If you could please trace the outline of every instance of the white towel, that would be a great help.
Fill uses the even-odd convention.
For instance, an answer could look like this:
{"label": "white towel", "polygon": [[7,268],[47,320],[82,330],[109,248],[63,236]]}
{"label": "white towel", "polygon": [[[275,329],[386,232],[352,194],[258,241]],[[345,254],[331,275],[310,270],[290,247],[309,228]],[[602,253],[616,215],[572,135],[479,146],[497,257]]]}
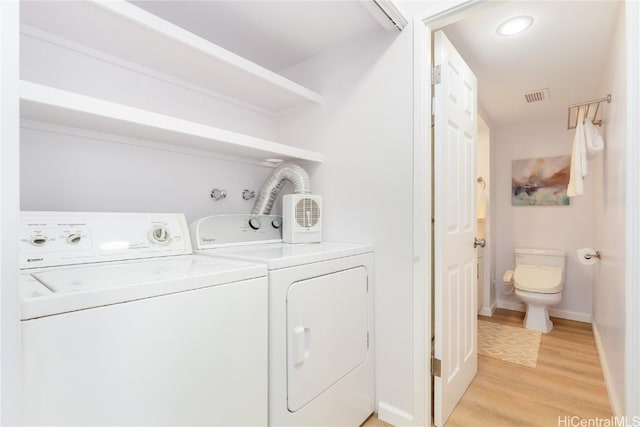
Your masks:
{"label": "white towel", "polygon": [[596,127],[590,120],[584,120],[584,127],[586,147],[587,153],[589,158],[593,158],[597,154],[604,149],[604,141]]}
{"label": "white towel", "polygon": [[585,137],[584,121],[582,117],[578,117],[575,135],[574,136],[571,161],[570,174],[570,178],[567,190],[567,196],[572,197],[583,194],[584,190],[584,177],[587,173],[587,153]]}
{"label": "white towel", "polygon": [[584,178],[587,174],[588,170],[587,159],[593,157],[604,149],[604,142],[599,132],[590,120],[583,117],[583,111],[580,109],[573,143],[569,184],[567,190],[567,195],[571,197],[583,194],[584,190]]}
{"label": "white towel", "polygon": [[484,188],[479,191],[478,190],[477,199],[477,219],[483,220],[486,219],[486,214],[488,201],[487,200],[487,196]]}

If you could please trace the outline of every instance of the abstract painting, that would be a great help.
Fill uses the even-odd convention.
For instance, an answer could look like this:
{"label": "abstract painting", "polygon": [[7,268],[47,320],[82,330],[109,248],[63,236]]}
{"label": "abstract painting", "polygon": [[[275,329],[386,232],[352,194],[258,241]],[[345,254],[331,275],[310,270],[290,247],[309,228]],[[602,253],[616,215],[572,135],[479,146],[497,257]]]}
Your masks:
{"label": "abstract painting", "polygon": [[569,180],[571,156],[566,156],[516,160],[512,160],[512,205],[516,206],[533,205],[569,205],[569,198],[566,193]]}

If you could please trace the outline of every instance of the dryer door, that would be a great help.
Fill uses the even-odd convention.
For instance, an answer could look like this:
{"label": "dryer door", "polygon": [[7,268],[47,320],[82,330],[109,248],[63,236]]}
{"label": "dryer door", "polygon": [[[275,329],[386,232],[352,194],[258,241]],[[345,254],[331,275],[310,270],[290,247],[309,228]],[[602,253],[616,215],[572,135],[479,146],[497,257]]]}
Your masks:
{"label": "dryer door", "polygon": [[366,359],[368,350],[367,308],[367,271],[363,266],[296,282],[289,287],[287,294],[287,380],[288,407],[289,411],[295,412],[356,368]]}

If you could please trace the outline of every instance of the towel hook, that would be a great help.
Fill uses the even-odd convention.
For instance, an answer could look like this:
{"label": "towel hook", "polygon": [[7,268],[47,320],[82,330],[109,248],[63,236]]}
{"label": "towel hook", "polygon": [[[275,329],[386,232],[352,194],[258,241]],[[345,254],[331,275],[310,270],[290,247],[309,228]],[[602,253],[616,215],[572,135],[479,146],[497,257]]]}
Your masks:
{"label": "towel hook", "polygon": [[481,184],[483,190],[486,189],[486,182],[482,176],[481,176],[477,178],[477,183]]}

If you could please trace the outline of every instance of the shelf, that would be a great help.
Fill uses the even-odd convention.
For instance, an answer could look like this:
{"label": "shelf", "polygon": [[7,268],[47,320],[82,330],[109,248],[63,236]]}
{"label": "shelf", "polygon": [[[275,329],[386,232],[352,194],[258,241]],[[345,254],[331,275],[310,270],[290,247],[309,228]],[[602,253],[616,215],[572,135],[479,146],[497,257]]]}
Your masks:
{"label": "shelf", "polygon": [[276,158],[304,163],[320,163],[324,160],[321,154],[259,138],[144,110],[41,85],[21,80],[20,89],[20,99],[21,117],[25,119],[90,130],[140,139],[200,149],[240,158],[262,161],[269,158]]}
{"label": "shelf", "polygon": [[21,2],[21,23],[134,63],[180,79],[277,114],[283,113],[306,103],[318,103],[323,100],[320,95],[282,76],[256,64],[125,1],[96,2],[98,1],[33,1]]}

